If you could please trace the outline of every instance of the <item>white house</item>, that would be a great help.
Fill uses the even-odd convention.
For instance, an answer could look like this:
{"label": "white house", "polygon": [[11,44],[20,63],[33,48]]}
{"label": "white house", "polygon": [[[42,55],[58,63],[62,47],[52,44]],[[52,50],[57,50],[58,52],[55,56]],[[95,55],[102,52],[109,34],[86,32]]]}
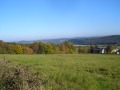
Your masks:
{"label": "white house", "polygon": [[120,52],[117,52],[117,54],[120,54]]}
{"label": "white house", "polygon": [[120,54],[120,49],[113,49],[111,53],[113,53]]}
{"label": "white house", "polygon": [[97,49],[93,49],[93,53],[99,53],[103,54],[106,53],[106,49],[104,48],[95,48]]}
{"label": "white house", "polygon": [[114,49],[110,52],[112,53],[116,53],[120,50],[118,49]]}
{"label": "white house", "polygon": [[120,48],[117,53],[118,54],[120,54]]}

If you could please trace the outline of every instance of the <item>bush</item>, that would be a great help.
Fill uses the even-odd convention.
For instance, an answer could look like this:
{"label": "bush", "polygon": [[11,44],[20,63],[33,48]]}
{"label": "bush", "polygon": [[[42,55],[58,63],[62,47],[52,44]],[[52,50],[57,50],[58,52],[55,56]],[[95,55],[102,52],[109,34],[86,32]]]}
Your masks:
{"label": "bush", "polygon": [[28,71],[27,67],[24,67],[20,65],[14,65],[14,64],[7,61],[1,60],[0,58],[0,90],[43,90],[42,84],[42,80],[37,76],[39,76],[38,73],[34,74],[36,73],[32,73],[28,72]]}

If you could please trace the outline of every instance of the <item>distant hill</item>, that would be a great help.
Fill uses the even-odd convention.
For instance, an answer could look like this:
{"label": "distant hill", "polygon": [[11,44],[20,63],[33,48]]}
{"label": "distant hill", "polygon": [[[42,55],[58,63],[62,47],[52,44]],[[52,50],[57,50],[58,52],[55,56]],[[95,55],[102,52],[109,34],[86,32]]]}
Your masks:
{"label": "distant hill", "polygon": [[[62,43],[66,41],[69,41],[73,43],[73,44],[82,45],[102,45],[111,44],[115,44],[120,45],[120,35],[113,35],[109,36],[97,37],[90,37],[82,38],[84,37],[72,38],[67,38],[53,39],[39,40],[34,40],[36,41],[40,42],[38,41],[43,41],[45,43]],[[28,43],[32,43],[35,41],[18,41],[20,42],[16,42],[19,43],[25,44]]]}
{"label": "distant hill", "polygon": [[120,45],[120,35],[113,35],[109,36],[99,37],[85,38],[75,38],[68,40],[75,44],[86,45],[100,45],[111,44],[115,44]]}
{"label": "distant hill", "polygon": [[16,42],[17,43],[23,44],[27,44],[34,43],[34,41],[26,41],[25,40]]}
{"label": "distant hill", "polygon": [[[50,39],[38,40],[34,40],[37,42],[41,41],[45,43],[62,43],[69,40],[68,38],[61,38],[57,39]],[[25,44],[30,43],[34,43],[34,41],[27,41],[23,40],[23,41],[16,42],[18,43]]]}

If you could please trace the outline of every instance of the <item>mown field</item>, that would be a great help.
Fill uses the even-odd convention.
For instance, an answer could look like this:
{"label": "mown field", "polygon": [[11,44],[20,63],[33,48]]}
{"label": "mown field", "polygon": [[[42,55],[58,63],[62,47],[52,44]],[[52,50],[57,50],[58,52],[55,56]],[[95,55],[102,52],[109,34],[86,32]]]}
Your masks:
{"label": "mown field", "polygon": [[52,54],[54,55],[0,55],[3,59],[8,61],[17,65],[21,65],[27,67],[29,72],[37,73],[42,83],[43,89],[48,90],[120,90],[120,55],[110,55],[104,54],[106,55],[98,54],[78,54],[60,55],[56,55]]}

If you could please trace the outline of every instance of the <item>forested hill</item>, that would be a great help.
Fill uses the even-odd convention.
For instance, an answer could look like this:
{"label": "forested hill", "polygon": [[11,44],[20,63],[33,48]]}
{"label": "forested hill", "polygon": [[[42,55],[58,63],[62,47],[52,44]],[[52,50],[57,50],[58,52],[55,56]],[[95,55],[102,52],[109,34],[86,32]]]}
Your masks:
{"label": "forested hill", "polygon": [[85,38],[76,38],[68,40],[75,44],[88,45],[100,45],[111,44],[115,44],[120,45],[120,35],[113,35],[109,36],[99,37]]}
{"label": "forested hill", "polygon": [[[58,43],[56,44],[62,43],[66,41],[69,41],[73,43],[74,44],[89,45],[96,45],[97,43],[97,45],[112,44],[116,44],[120,45],[120,35],[111,35],[111,36],[97,37],[93,37],[79,38],[80,37],[76,38],[65,38],[53,39],[39,40],[34,40],[38,42],[41,41],[43,41],[45,43]],[[26,44],[30,43],[34,43],[34,41],[19,41],[21,42],[16,42],[19,43]]]}

